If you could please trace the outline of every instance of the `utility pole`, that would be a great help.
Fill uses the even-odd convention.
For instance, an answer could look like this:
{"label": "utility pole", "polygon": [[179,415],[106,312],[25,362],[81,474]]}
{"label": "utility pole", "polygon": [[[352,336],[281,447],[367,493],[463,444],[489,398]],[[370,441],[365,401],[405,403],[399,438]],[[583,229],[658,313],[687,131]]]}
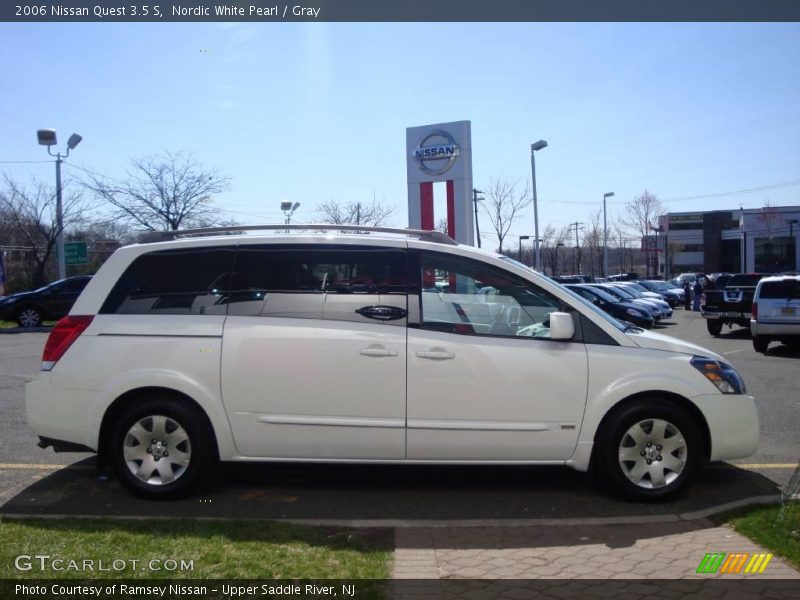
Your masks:
{"label": "utility pole", "polygon": [[477,244],[478,248],[481,248],[481,238],[479,229],[478,216],[478,201],[483,200],[483,197],[478,197],[479,194],[483,194],[483,192],[473,187],[473,198],[475,217],[475,225]]}
{"label": "utility pole", "polygon": [[[581,254],[579,242],[579,226],[583,226],[583,222],[575,222],[570,224],[570,227],[575,226],[576,246],[577,266],[578,274],[582,274],[581,265]],[[580,227],[581,231],[584,227]]]}

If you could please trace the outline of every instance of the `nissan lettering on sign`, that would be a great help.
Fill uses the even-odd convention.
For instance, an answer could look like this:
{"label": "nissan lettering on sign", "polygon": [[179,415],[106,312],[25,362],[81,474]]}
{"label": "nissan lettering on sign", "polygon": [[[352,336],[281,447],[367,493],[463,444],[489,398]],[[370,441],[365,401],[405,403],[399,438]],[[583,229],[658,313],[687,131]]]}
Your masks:
{"label": "nissan lettering on sign", "polygon": [[[442,175],[452,168],[460,154],[460,149],[454,138],[447,132],[443,130],[434,130],[429,133],[420,141],[420,145],[413,150],[413,159],[417,161],[421,170],[429,175],[436,176]],[[435,138],[440,138],[446,143],[430,143],[438,140]]]}
{"label": "nissan lettering on sign", "polygon": [[471,124],[468,120],[409,128],[406,131],[408,200],[409,214],[409,227],[430,230],[434,230],[434,183],[442,182],[446,184],[447,234],[459,243],[474,245],[474,223],[472,219],[472,173],[471,150]]}

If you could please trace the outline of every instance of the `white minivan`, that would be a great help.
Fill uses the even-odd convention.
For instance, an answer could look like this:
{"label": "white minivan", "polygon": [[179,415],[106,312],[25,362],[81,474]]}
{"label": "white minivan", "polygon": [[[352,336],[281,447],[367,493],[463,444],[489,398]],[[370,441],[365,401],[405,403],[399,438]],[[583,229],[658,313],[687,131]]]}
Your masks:
{"label": "white minivan", "polygon": [[26,387],[27,420],[46,448],[95,450],[132,492],[155,499],[185,494],[225,461],[307,461],[399,463],[563,465],[595,473],[619,493],[641,499],[661,498],[684,489],[703,461],[746,457],[756,450],[759,433],[755,404],[733,366],[707,349],[619,322],[560,285],[511,260],[456,243],[437,232],[360,227],[283,225],[277,227],[237,227],[234,234],[218,235],[219,228],[169,233],[177,239],[133,245],[117,250],[92,279],[71,310],[54,328],[45,346],[41,374]]}

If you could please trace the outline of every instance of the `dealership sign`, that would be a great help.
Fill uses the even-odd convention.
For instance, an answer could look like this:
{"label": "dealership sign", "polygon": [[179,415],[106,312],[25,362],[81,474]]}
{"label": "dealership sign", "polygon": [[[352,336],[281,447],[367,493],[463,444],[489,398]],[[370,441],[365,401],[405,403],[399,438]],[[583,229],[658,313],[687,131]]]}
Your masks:
{"label": "dealership sign", "polygon": [[447,233],[459,243],[475,245],[472,196],[471,124],[468,120],[409,128],[406,131],[406,143],[409,227],[417,229],[434,230],[436,221],[434,212],[434,183],[445,183]]}

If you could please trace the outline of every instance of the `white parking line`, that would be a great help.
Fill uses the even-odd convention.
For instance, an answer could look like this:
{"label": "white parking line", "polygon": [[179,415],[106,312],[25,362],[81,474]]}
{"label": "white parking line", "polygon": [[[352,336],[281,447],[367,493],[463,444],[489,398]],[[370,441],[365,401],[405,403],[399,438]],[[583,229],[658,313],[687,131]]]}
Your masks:
{"label": "white parking line", "polygon": [[737,350],[730,351],[728,352],[724,352],[723,355],[729,355],[737,353],[744,352],[744,349],[739,349]]}
{"label": "white parking line", "polygon": [[0,470],[59,470],[64,468],[81,469],[93,469],[97,467],[91,465],[81,465],[59,464],[39,464],[17,463],[0,463]]}

